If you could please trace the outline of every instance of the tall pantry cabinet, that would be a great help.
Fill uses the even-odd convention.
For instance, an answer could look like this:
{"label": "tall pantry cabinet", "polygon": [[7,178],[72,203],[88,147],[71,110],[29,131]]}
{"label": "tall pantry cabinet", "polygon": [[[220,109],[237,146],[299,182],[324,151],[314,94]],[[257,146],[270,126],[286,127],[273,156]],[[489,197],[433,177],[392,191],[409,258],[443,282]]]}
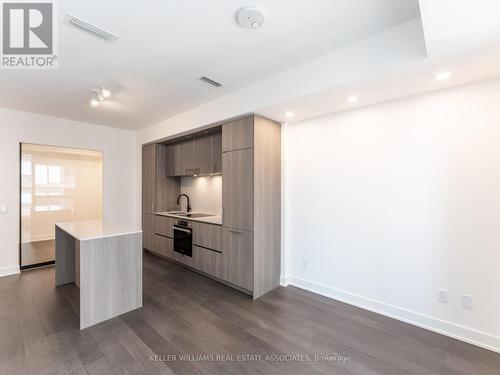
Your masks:
{"label": "tall pantry cabinet", "polygon": [[222,231],[222,279],[252,294],[253,298],[257,298],[278,286],[280,280],[281,216],[281,124],[259,116],[253,115],[223,124],[222,129],[222,204],[223,208]]}
{"label": "tall pantry cabinet", "polygon": [[167,169],[166,164],[167,160],[166,156],[167,146],[163,144],[151,144],[143,146],[142,151],[142,219],[143,241],[143,248],[153,252],[157,252],[155,238],[155,213],[177,209],[177,197],[180,193],[180,184],[178,179],[174,177],[168,177],[166,173]]}

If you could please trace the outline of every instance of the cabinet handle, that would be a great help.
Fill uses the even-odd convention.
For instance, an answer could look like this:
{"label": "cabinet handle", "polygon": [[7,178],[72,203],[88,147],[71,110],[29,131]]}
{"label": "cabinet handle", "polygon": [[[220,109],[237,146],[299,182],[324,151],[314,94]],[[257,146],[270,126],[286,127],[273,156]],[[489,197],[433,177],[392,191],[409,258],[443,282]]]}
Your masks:
{"label": "cabinet handle", "polygon": [[243,232],[239,230],[230,229],[229,232],[237,234],[242,234]]}
{"label": "cabinet handle", "polygon": [[172,226],[172,229],[175,231],[181,231],[187,233],[193,233],[189,230],[185,229],[174,226]]}

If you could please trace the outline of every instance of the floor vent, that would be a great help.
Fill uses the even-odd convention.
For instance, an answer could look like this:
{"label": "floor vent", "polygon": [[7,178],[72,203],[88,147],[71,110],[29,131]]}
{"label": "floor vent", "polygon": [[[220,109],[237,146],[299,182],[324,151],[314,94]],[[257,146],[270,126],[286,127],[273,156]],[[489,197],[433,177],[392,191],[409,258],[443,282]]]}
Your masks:
{"label": "floor vent", "polygon": [[211,79],[205,76],[204,76],[200,78],[200,80],[205,82],[213,86],[217,87],[221,87],[222,85],[222,84]]}

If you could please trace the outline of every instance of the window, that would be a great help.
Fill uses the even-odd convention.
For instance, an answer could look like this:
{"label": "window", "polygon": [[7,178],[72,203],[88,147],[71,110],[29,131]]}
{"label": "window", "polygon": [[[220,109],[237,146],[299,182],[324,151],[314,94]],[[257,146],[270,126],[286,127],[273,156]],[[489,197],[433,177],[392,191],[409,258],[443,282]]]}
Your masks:
{"label": "window", "polygon": [[49,185],[62,184],[63,180],[63,170],[62,166],[37,164],[35,166],[35,183],[38,185]]}
{"label": "window", "polygon": [[31,164],[31,160],[24,158],[21,163],[21,167],[22,175],[25,176],[30,176],[32,175]]}
{"label": "window", "polygon": [[35,167],[35,181],[36,185],[46,185],[48,182],[48,180],[47,165],[42,165],[36,164]]}
{"label": "window", "polygon": [[48,176],[49,184],[61,184],[62,182],[62,167],[60,166],[49,166],[48,169]]}

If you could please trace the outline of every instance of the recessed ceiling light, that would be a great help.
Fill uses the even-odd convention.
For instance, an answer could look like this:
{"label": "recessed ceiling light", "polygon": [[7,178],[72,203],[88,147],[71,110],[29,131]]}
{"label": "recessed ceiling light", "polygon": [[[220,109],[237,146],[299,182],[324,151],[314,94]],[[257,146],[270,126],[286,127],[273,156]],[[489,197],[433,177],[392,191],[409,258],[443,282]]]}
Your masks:
{"label": "recessed ceiling light", "polygon": [[443,72],[438,73],[435,77],[436,80],[443,81],[448,79],[451,78],[451,72],[447,71],[443,71]]}
{"label": "recessed ceiling light", "polygon": [[264,15],[262,11],[256,8],[252,7],[246,7],[239,10],[236,14],[236,20],[239,25],[244,28],[249,29],[256,29],[260,27],[264,22]]}
{"label": "recessed ceiling light", "polygon": [[285,114],[285,115],[287,118],[291,118],[295,116],[295,113],[292,111],[287,111]]}
{"label": "recessed ceiling light", "polygon": [[348,103],[352,104],[357,102],[358,101],[358,97],[356,96],[350,96],[346,99],[347,103]]}

